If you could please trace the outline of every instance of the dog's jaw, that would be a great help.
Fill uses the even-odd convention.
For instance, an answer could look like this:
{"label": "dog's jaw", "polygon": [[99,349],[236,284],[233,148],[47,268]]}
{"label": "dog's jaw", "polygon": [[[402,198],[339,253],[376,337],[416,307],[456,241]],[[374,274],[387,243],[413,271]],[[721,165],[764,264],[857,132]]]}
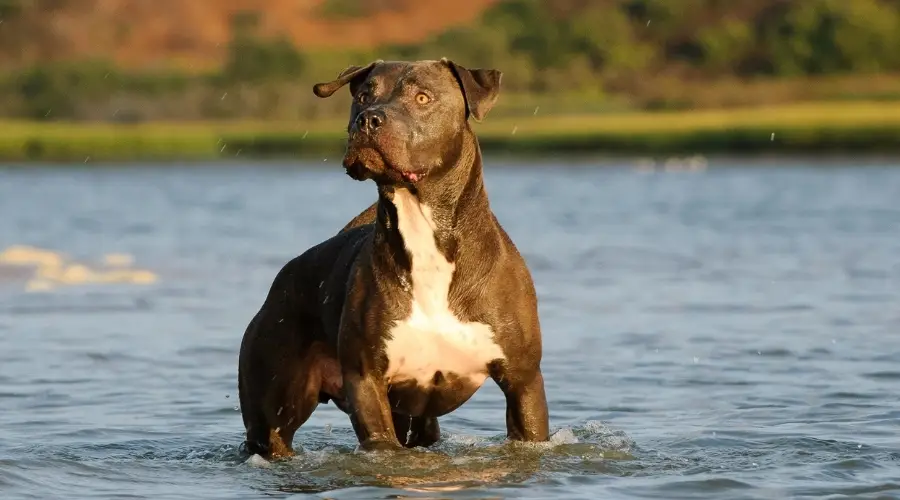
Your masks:
{"label": "dog's jaw", "polygon": [[378,149],[368,146],[359,148],[350,145],[342,162],[348,176],[358,181],[363,181],[374,178],[378,184],[403,184],[414,185],[426,177],[426,169],[401,168],[391,164],[384,155]]}

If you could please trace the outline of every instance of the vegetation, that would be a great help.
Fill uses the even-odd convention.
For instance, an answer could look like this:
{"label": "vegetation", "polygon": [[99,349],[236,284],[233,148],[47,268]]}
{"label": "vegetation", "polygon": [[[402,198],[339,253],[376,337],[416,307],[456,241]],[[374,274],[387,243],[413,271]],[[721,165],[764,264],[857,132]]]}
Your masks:
{"label": "vegetation", "polygon": [[[756,153],[829,152],[900,152],[900,103],[858,102],[724,110],[622,113],[558,116],[534,116],[488,120],[475,126],[484,149],[489,152],[532,153],[595,153],[686,154],[726,152]],[[337,162],[343,152],[345,136],[342,121],[335,119],[316,123],[226,122],[164,123],[119,125],[63,122],[0,122],[0,161],[80,161],[87,162],[135,160],[202,160],[284,156],[314,158]]]}
{"label": "vegetation", "polygon": [[[487,148],[525,150],[648,148],[652,150],[711,149],[726,147],[803,149],[812,145],[883,149],[896,140],[900,81],[900,0],[479,0],[487,6],[476,23],[451,28],[414,43],[367,48],[306,49],[266,28],[261,11],[233,13],[224,60],[216,67],[191,70],[180,66],[127,69],[109,62],[101,50],[91,60],[53,58],[67,40],[31,12],[51,13],[68,7],[70,0],[0,0],[0,58],[9,62],[0,76],[0,117],[12,120],[1,140],[3,158],[27,158],[167,156],[218,157],[232,149],[217,152],[224,134],[245,153],[334,151],[337,138],[326,130],[340,132],[349,97],[343,93],[325,101],[312,96],[311,84],[332,77],[348,65],[376,59],[450,57],[467,66],[500,68],[504,73],[504,94],[485,127]],[[359,22],[360,17],[413,8],[407,0],[323,0],[314,11],[331,22]],[[709,127],[696,126],[702,116],[741,117]],[[648,115],[639,111],[726,110],[713,113]],[[787,124],[800,108],[821,110],[793,125]],[[71,127],[70,121],[108,122],[129,126]],[[224,125],[239,121],[290,123],[294,126]],[[24,119],[68,124],[36,128],[22,125]],[[739,110],[754,107],[769,110],[767,119]],[[191,125],[156,127],[149,122],[202,122]],[[499,131],[514,123],[520,124],[516,136]],[[675,119],[680,123],[661,129],[654,124]],[[776,142],[768,141],[768,129],[778,130]],[[620,127],[631,119],[642,125]],[[563,125],[574,121],[580,125],[567,130]]]}

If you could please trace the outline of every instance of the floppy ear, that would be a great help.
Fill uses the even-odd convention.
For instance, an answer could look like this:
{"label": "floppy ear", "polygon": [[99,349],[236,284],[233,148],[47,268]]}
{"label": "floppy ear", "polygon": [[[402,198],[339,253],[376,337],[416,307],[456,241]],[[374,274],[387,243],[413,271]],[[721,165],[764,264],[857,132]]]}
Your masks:
{"label": "floppy ear", "polygon": [[467,118],[470,114],[477,122],[481,122],[486,116],[498,99],[502,80],[502,72],[494,69],[468,69],[445,58],[441,58],[442,63],[446,63],[456,77],[461,87],[467,105]]}
{"label": "floppy ear", "polygon": [[351,66],[342,71],[336,79],[329,82],[319,83],[313,86],[313,93],[320,98],[328,98],[341,88],[349,83],[351,84],[350,90],[351,94],[355,94],[356,88],[375,66],[384,61],[378,60],[363,67],[357,66]]}

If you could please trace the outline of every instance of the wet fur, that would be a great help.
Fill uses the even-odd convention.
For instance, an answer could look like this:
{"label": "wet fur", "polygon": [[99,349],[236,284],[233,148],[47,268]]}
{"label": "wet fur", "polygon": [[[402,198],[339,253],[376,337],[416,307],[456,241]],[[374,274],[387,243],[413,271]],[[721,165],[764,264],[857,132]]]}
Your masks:
{"label": "wet fur", "polygon": [[[333,82],[316,85],[316,93],[325,98],[346,84],[354,95],[344,167],[354,180],[374,179],[378,187],[378,201],[358,215],[337,234],[287,263],[275,277],[264,303],[245,331],[239,358],[239,394],[248,452],[271,458],[291,456],[294,434],[320,403],[333,401],[349,418],[363,449],[428,446],[440,439],[438,417],[459,408],[490,376],[505,394],[507,435],[511,440],[546,441],[549,433],[546,401],[540,365],[542,346],[534,287],[527,265],[491,211],[483,181],[481,151],[467,118],[482,119],[496,99],[500,74],[494,70],[470,70],[444,60],[409,63],[376,63],[348,69]],[[380,112],[383,129],[360,129],[369,122],[357,118]],[[435,106],[415,106],[416,91],[433,94]],[[403,181],[416,168],[415,185]],[[369,91],[371,99],[358,98]]]}

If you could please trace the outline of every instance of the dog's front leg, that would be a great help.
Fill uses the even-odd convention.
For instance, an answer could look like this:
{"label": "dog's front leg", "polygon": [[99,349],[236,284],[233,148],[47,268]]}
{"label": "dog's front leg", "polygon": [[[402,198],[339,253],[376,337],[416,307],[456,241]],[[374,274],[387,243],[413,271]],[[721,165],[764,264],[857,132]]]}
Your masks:
{"label": "dog's front leg", "polygon": [[385,384],[372,375],[344,374],[344,383],[351,406],[351,422],[360,443],[360,447],[365,450],[398,449],[403,448],[396,436]]}
{"label": "dog's front leg", "polygon": [[514,371],[501,368],[493,372],[492,376],[505,395],[506,403],[506,413],[507,435],[510,440],[535,442],[549,440],[549,418],[542,374],[540,370]]}

